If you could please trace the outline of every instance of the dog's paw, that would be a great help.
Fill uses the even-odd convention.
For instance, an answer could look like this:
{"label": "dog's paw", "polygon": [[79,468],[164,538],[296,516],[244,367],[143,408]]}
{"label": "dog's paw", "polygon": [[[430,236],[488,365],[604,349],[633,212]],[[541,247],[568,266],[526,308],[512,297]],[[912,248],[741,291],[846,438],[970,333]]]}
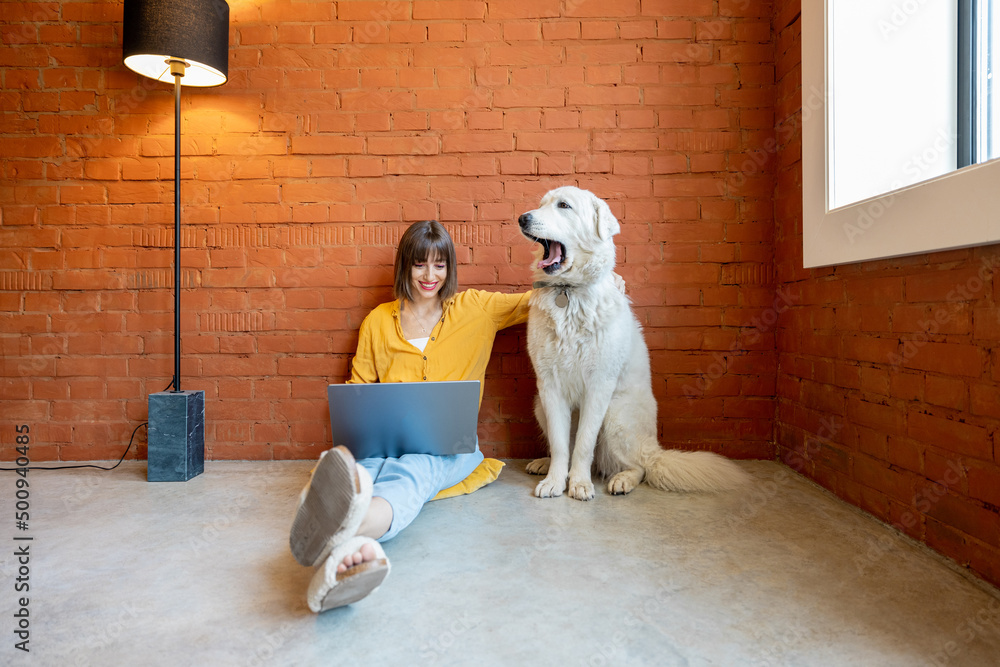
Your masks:
{"label": "dog's paw", "polygon": [[547,475],[550,463],[550,457],[544,457],[533,460],[526,465],[526,472],[530,474],[541,475]]}
{"label": "dog's paw", "polygon": [[635,488],[636,484],[634,476],[623,472],[615,475],[609,480],[607,488],[609,493],[613,495],[623,495],[629,493]]}
{"label": "dog's paw", "polygon": [[570,479],[568,495],[575,499],[585,501],[592,500],[595,496],[595,490],[593,484],[590,480],[582,479]]}
{"label": "dog's paw", "polygon": [[550,477],[545,477],[536,487],[534,492],[537,497],[542,498],[557,497],[562,495],[566,487],[565,478],[561,482]]}

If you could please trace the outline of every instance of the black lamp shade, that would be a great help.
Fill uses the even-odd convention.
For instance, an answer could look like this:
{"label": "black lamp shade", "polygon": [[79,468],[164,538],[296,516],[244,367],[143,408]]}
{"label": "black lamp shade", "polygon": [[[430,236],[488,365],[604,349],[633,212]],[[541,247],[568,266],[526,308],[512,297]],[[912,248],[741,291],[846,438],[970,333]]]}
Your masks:
{"label": "black lamp shade", "polygon": [[174,82],[168,59],[182,59],[188,64],[181,84],[202,87],[221,85],[227,80],[228,66],[229,6],[225,0],[125,0],[123,22],[123,62],[130,69],[142,75],[168,83]]}

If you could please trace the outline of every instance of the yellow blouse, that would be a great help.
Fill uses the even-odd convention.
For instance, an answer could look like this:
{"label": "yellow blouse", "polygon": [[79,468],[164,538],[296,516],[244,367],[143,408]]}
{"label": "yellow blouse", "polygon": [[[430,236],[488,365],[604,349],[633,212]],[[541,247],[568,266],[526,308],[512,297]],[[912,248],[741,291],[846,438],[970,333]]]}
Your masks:
{"label": "yellow blouse", "polygon": [[408,342],[403,335],[400,323],[400,304],[398,300],[379,305],[370,312],[360,327],[358,348],[352,364],[351,383],[480,380],[480,403],[483,395],[483,383],[496,333],[500,330],[527,321],[530,293],[507,294],[470,289],[459,293],[445,303],[441,320],[435,325],[423,352]]}

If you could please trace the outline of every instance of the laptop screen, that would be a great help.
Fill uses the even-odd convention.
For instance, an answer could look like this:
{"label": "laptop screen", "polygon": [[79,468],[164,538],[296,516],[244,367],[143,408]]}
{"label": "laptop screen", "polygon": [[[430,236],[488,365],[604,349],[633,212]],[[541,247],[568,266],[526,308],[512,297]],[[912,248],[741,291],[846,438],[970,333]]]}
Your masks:
{"label": "laptop screen", "polygon": [[445,381],[437,382],[375,383],[369,384],[333,384],[328,386],[328,395],[333,445],[345,445],[356,459],[376,457],[397,457],[413,453],[440,455],[444,456],[475,451],[478,442],[477,429],[479,402],[479,381]]}

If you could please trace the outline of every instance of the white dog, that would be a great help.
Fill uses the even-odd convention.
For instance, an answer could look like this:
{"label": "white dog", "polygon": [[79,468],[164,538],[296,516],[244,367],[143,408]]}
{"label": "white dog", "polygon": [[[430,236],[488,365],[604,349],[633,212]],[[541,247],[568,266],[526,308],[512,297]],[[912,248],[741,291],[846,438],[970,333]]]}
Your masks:
{"label": "white dog", "polygon": [[[657,405],[652,391],[648,350],[639,323],[630,310],[630,302],[618,286],[614,272],[615,250],[612,238],[621,228],[606,203],[591,193],[574,187],[560,187],[545,194],[539,208],[518,217],[523,236],[540,244],[541,255],[535,266],[536,279],[528,323],[528,350],[537,378],[536,416],[548,440],[550,457],[531,461],[527,472],[547,475],[535,488],[536,497],[559,497],[569,486],[569,495],[580,500],[591,500],[595,494],[591,479],[592,465],[607,481],[610,494],[627,494],[643,481],[661,489],[683,491],[717,491],[735,487],[749,478],[738,466],[726,458],[704,451],[662,450],[657,439]],[[576,433],[570,461],[571,430],[575,422]]]}

